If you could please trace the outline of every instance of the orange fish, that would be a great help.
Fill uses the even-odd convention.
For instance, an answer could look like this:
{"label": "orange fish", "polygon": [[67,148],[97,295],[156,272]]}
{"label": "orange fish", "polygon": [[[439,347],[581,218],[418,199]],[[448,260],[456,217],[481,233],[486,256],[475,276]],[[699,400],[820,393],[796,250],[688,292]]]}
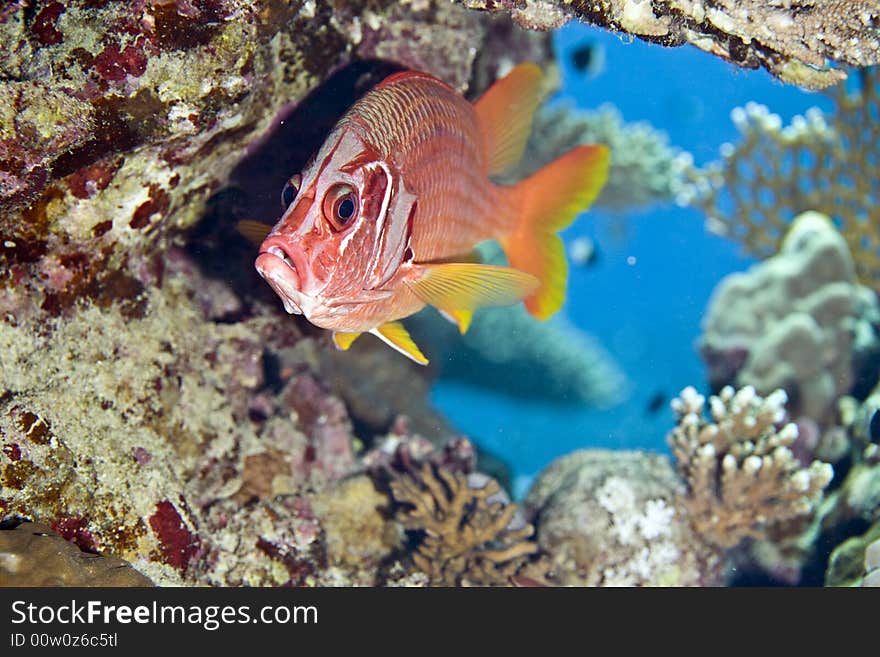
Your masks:
{"label": "orange fish", "polygon": [[[370,332],[418,363],[428,362],[399,321],[431,304],[465,333],[476,308],[511,304],[523,299],[530,314],[545,320],[564,303],[567,269],[563,245],[557,234],[594,200],[608,176],[609,156],[606,146],[579,146],[514,186],[495,185],[489,177],[502,172],[520,160],[540,96],[542,73],[535,64],[519,64],[472,105],[446,83],[424,73],[408,72],[391,75],[359,100],[338,123],[305,171],[292,177],[281,196],[287,210],[262,243],[255,265],[258,272],[281,298],[288,313],[304,315],[314,325],[332,330],[335,346],[346,350],[361,333]],[[498,240],[507,256],[509,267],[475,263],[471,249],[484,240]],[[253,222],[243,222],[242,231],[255,233]]]}

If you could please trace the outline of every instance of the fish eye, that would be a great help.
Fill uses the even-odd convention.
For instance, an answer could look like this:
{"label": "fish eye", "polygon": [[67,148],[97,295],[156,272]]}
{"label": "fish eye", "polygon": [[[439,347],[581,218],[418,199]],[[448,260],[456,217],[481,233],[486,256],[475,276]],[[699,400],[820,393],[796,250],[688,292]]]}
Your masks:
{"label": "fish eye", "polygon": [[301,174],[294,174],[284,186],[281,194],[282,210],[286,210],[293,202],[297,196],[302,182],[302,178]]}
{"label": "fish eye", "polygon": [[335,230],[342,230],[356,218],[358,210],[358,198],[356,190],[348,184],[341,183],[335,185],[330,188],[324,198],[322,209],[325,216]]}

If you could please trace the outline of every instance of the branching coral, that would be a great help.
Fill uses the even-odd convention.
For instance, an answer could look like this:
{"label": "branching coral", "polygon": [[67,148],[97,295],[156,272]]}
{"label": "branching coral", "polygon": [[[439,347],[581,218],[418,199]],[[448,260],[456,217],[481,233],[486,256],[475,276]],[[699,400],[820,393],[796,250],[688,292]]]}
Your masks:
{"label": "branching coral", "polygon": [[390,484],[395,501],[410,508],[400,511],[398,516],[405,528],[424,532],[424,537],[413,556],[415,565],[429,575],[432,584],[445,586],[462,585],[509,585],[511,579],[539,549],[529,538],[533,532],[533,527],[518,520],[516,504],[505,503],[498,482],[483,476],[462,474],[424,465],[417,477],[406,475],[393,479]]}
{"label": "branching coral", "polygon": [[877,89],[880,78],[880,69],[860,70],[855,90],[839,84],[833,91],[837,111],[827,116],[815,108],[783,127],[779,116],[770,113],[766,107],[753,103],[733,111],[732,118],[743,137],[739,144],[722,146],[723,160],[694,173],[694,197],[684,194],[680,200],[700,207],[708,216],[710,229],[741,242],[749,252],[761,258],[768,257],[777,251],[790,223],[801,212],[812,210],[827,214],[838,224],[855,261],[857,274],[862,282],[877,289],[880,285],[880,190],[875,171],[880,163],[880,102]]}
{"label": "branching coral", "polygon": [[668,438],[680,474],[687,484],[687,491],[680,500],[696,530],[708,541],[726,549],[735,546],[745,538],[765,538],[773,525],[807,515],[812,510],[814,502],[833,478],[831,465],[816,460],[807,468],[802,468],[790,449],[798,434],[796,425],[790,423],[780,427],[785,418],[786,394],[780,389],[762,399],[752,388],[747,386],[735,392],[732,387],[725,387],[719,395],[710,397],[709,404],[712,422],[702,417],[705,398],[688,386],[672,404],[680,422]]}
{"label": "branching coral", "polygon": [[844,72],[829,66],[829,62],[852,66],[865,66],[880,63],[880,8],[873,0],[778,0],[771,2],[755,0],[665,0],[661,2],[643,0],[461,0],[466,6],[495,11],[509,11],[514,19],[525,27],[533,29],[552,29],[562,26],[573,17],[613,30],[626,32],[670,47],[688,43],[746,69],[763,67],[784,81],[812,88],[822,88],[847,77]]}

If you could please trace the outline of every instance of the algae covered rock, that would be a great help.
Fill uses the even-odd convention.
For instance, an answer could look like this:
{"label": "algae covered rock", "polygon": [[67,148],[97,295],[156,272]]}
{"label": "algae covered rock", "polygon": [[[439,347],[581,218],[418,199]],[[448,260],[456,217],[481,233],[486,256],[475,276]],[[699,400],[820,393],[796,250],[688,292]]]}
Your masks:
{"label": "algae covered rock", "polygon": [[548,554],[556,584],[582,586],[690,585],[721,585],[724,581],[724,561],[720,552],[707,546],[692,529],[685,512],[675,505],[681,484],[667,458],[646,453],[599,450],[581,450],[557,459],[539,476],[524,501],[527,515],[536,528],[539,546]]}

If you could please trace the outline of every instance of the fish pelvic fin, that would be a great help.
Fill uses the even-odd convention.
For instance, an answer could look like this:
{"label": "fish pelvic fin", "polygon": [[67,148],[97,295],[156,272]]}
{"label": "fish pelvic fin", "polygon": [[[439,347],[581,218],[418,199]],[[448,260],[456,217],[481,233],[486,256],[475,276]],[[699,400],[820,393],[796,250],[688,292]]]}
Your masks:
{"label": "fish pelvic fin", "polygon": [[242,220],[236,223],[236,230],[251,244],[258,246],[262,243],[272,230],[273,225],[254,220]]}
{"label": "fish pelvic fin", "polygon": [[342,351],[346,351],[350,348],[352,344],[361,334],[360,332],[344,332],[334,331],[332,337],[333,342],[337,349]]}
{"label": "fish pelvic fin", "polygon": [[537,319],[547,319],[561,308],[564,301],[567,278],[567,265],[563,243],[557,233],[569,226],[576,216],[588,208],[598,195],[607,179],[610,161],[609,149],[603,145],[587,145],[577,147],[541,169],[512,188],[511,193],[515,195],[520,214],[510,231],[499,240],[512,267],[531,274],[539,280],[538,288],[524,300],[526,308]]}
{"label": "fish pelvic fin", "polygon": [[402,323],[393,320],[369,331],[400,353],[421,365],[427,365],[429,361],[420,350],[412,339]]}
{"label": "fish pelvic fin", "polygon": [[416,265],[417,275],[407,286],[424,302],[433,306],[457,324],[462,335],[466,332],[470,324],[474,310],[480,307],[511,305],[531,294],[540,283],[533,275],[513,268],[475,263],[423,263]]}
{"label": "fish pelvic fin", "polygon": [[521,159],[531,128],[534,113],[543,96],[543,73],[537,65],[532,63],[524,63],[515,67],[504,77],[494,83],[474,104],[484,141],[484,146],[489,175],[498,174],[515,164]]}

